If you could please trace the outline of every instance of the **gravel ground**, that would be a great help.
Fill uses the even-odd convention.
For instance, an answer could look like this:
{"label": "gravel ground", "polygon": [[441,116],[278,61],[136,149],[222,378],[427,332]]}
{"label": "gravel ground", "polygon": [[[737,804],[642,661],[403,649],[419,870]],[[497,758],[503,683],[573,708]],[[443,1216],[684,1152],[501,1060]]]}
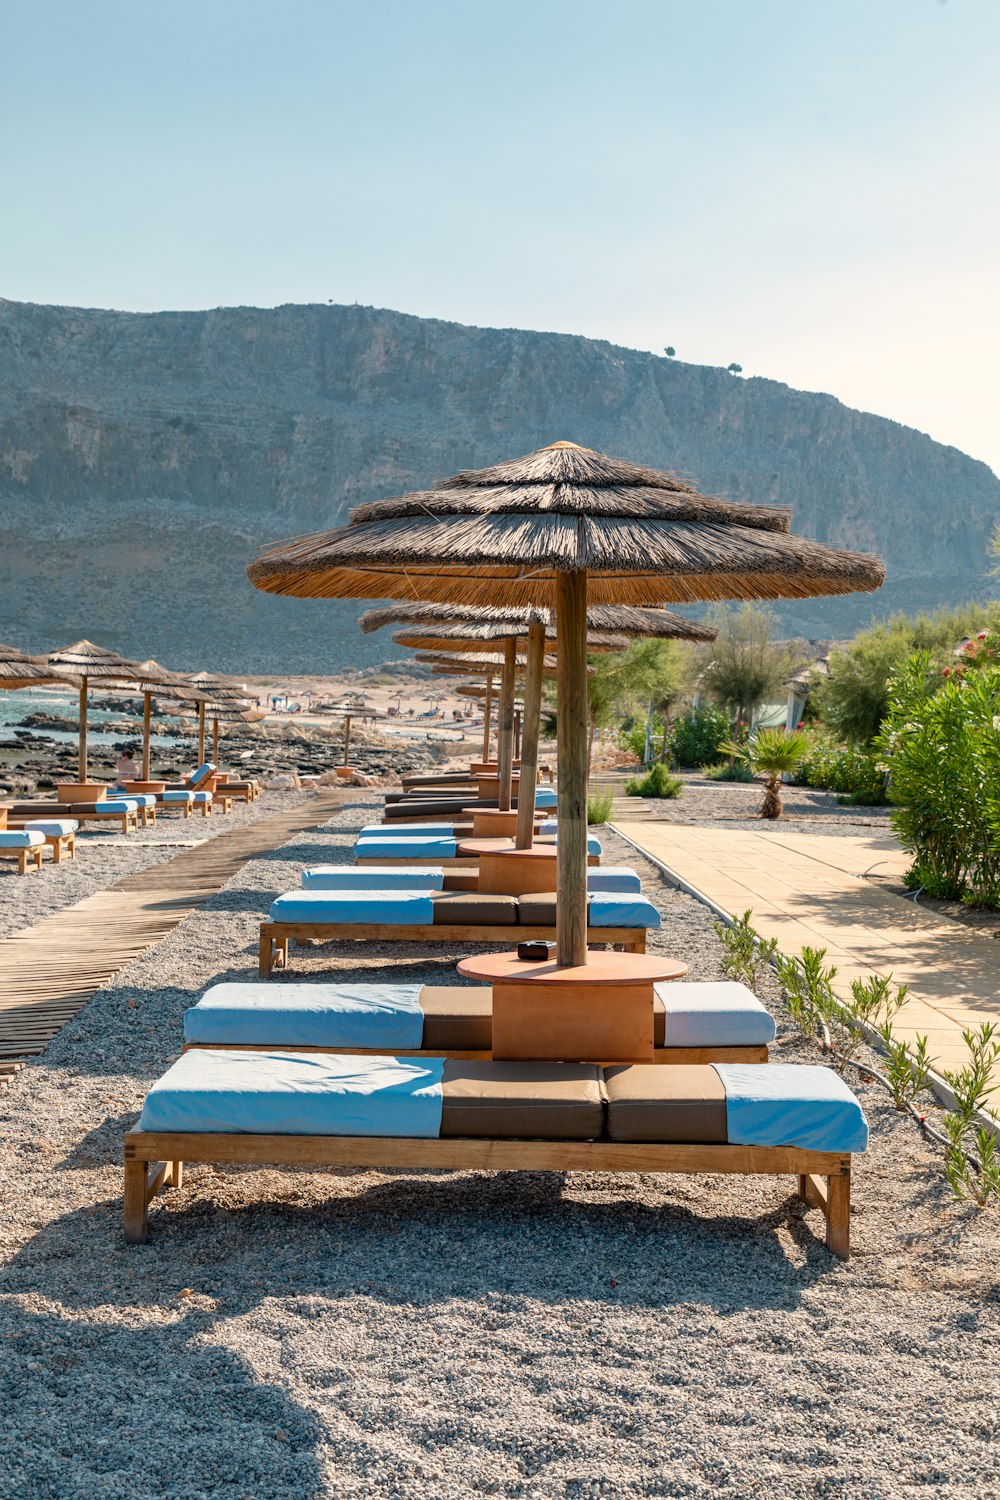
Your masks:
{"label": "gravel ground", "polygon": [[157,824],[127,835],[111,834],[92,824],[77,833],[75,859],[55,864],[46,850],[41,872],[19,876],[12,861],[0,861],[0,938],[10,936],[43,918],[119,881],[123,878],[169,860],[179,851],[302,801],[308,794],[296,790],[268,792],[252,805],[233,801],[230,813],[203,819],[199,813],[187,820],[172,814],[158,817]]}
{"label": "gravel ground", "polygon": [[[0,1328],[0,1496],[300,1500],[304,1497],[746,1497],[1000,1496],[994,1453],[1000,1430],[1000,1303],[996,1217],[951,1204],[935,1154],[874,1084],[860,1087],[874,1135],[855,1179],[855,1258],[844,1266],[822,1249],[820,1216],[792,1198],[788,1180],[630,1177],[610,1174],[338,1173],[192,1168],[183,1193],[157,1200],[149,1246],[128,1248],[121,1241],[120,1134],[134,1119],[147,1085],[178,1052],[183,1008],[219,975],[253,977],[255,924],[273,893],[293,885],[305,860],[344,857],[371,808],[353,807],[328,826],[246,866],[225,890],[124,972],[0,1096]],[[352,970],[354,977],[449,978],[454,956],[400,945],[296,953],[292,978]],[[686,958],[695,978],[718,978],[720,952],[709,914],[638,860],[666,924],[654,944]],[[776,1057],[809,1056],[782,1021]],[[609,833],[608,857],[638,858]]]}

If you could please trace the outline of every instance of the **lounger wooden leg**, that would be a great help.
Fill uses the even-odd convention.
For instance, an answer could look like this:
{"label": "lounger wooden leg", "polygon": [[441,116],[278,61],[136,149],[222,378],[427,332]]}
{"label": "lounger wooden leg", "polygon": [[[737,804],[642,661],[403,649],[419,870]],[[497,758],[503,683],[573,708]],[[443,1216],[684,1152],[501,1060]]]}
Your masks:
{"label": "lounger wooden leg", "polygon": [[826,1244],[832,1254],[845,1261],[850,1258],[850,1198],[851,1182],[850,1169],[827,1179],[827,1202],[826,1207],[827,1229]]}
{"label": "lounger wooden leg", "polygon": [[277,940],[275,946],[276,950],[275,959],[275,966],[287,970],[288,966],[288,957],[289,939],[286,937]]}
{"label": "lounger wooden leg", "polygon": [[183,1162],[179,1160],[174,1160],[167,1163],[167,1169],[164,1176],[163,1187],[175,1190],[182,1188],[183,1184]]}
{"label": "lounger wooden leg", "polygon": [[67,839],[67,850],[70,859],[75,859],[75,833],[71,833]]}
{"label": "lounger wooden leg", "polygon": [[23,876],[27,871],[27,855],[28,851],[24,850],[17,851],[18,873]]}
{"label": "lounger wooden leg", "polygon": [[148,1204],[147,1187],[148,1165],[144,1160],[126,1160],[124,1170],[124,1230],[126,1242],[134,1244],[145,1244],[148,1239]]}
{"label": "lounger wooden leg", "polygon": [[44,845],[43,845],[29,852],[33,853],[35,864],[35,868],[40,871],[42,867],[42,856]]}
{"label": "lounger wooden leg", "polygon": [[273,952],[273,942],[269,935],[261,934],[259,942],[259,963],[258,972],[261,979],[270,978],[272,970]]}
{"label": "lounger wooden leg", "polygon": [[63,839],[57,835],[52,845],[53,861],[56,864],[61,863],[63,850]]}

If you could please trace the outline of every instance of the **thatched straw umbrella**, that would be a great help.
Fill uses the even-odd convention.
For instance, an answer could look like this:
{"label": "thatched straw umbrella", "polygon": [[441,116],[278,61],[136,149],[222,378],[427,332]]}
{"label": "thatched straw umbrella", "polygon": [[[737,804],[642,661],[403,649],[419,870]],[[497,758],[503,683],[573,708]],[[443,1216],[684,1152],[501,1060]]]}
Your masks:
{"label": "thatched straw umbrella", "polygon": [[28,656],[12,646],[0,644],[0,689],[11,691],[54,683],[77,685],[76,679],[68,672],[62,673],[48,666],[43,659]]}
{"label": "thatched straw umbrella", "polygon": [[[266,713],[254,708],[240,708],[236,703],[217,702],[209,700],[199,700],[198,706],[193,712],[206,715],[212,724],[213,760],[218,766],[220,749],[220,724],[226,723],[231,724],[239,723],[254,724],[261,722],[266,718]],[[204,754],[200,759],[204,762]]]}
{"label": "thatched straw umbrella", "polygon": [[[494,639],[514,639],[519,647],[526,641],[526,709],[520,721],[515,715],[515,728],[525,725],[524,740],[513,753],[521,759],[521,789],[515,846],[521,850],[532,846],[534,820],[534,784],[537,774],[541,712],[542,650],[559,645],[554,612],[545,608],[488,610],[469,606],[441,606],[422,604],[404,604],[364,613],[359,622],[366,633],[385,625],[408,621],[405,629],[394,634],[394,643],[433,649],[475,650]],[[587,610],[588,651],[624,651],[633,637],[711,642],[718,632],[670,611],[624,606],[596,606]]]}
{"label": "thatched straw umbrella", "polygon": [[79,681],[79,783],[87,784],[88,768],[88,739],[87,708],[90,682],[111,683],[117,686],[126,683],[137,683],[141,680],[138,665],[114,652],[97,646],[87,640],[82,640],[46,654],[44,659],[51,668],[61,669]]}
{"label": "thatched straw umbrella", "polygon": [[871,557],[835,550],[788,535],[789,513],[706,497],[678,478],[567,443],[558,443],[523,458],[455,476],[432,490],[356,507],[346,527],[271,545],[248,570],[254,584],[265,591],[298,597],[404,599],[503,607],[541,605],[555,608],[560,636],[558,711],[559,747],[558,964],[580,967],[587,962],[586,811],[587,776],[586,611],[593,604],[657,605],[708,600],[797,598],[875,590],[885,578],[883,565]]}
{"label": "thatched straw umbrella", "polygon": [[215,704],[221,707],[248,707],[249,701],[245,689],[238,684],[206,672],[201,672],[186,678],[186,688],[179,696],[181,700],[194,701],[198,704],[198,764],[204,764],[206,759],[206,716],[209,705]]}

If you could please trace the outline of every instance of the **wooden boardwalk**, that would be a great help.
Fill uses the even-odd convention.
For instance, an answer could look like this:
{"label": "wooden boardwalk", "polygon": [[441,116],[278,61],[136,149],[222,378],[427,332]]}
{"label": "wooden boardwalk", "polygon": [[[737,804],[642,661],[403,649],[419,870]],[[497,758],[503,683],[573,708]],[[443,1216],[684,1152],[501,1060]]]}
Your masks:
{"label": "wooden boardwalk", "polygon": [[0,1080],[20,1068],[19,1059],[41,1053],[64,1024],[76,1016],[89,1000],[127,964],[158,942],[194,910],[222,888],[243,864],[303,831],[322,825],[344,804],[343,792],[318,795],[295,807],[268,815],[235,830],[209,837],[159,865],[130,876],[0,942]]}

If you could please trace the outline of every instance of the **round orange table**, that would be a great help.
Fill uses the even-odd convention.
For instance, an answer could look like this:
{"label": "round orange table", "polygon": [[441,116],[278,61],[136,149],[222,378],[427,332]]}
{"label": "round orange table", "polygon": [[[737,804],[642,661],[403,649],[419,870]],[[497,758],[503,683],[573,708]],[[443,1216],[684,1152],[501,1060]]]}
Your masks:
{"label": "round orange table", "polygon": [[492,1052],[493,1058],[609,1062],[653,1061],[653,983],[679,979],[688,971],[685,963],[665,957],[591,950],[586,966],[561,967],[554,961],[523,961],[510,952],[479,954],[459,961],[458,970],[463,976],[492,984]]}
{"label": "round orange table", "polygon": [[516,832],[518,814],[516,809],[505,811],[472,807],[462,808],[462,813],[472,817],[474,837],[512,837]]}

